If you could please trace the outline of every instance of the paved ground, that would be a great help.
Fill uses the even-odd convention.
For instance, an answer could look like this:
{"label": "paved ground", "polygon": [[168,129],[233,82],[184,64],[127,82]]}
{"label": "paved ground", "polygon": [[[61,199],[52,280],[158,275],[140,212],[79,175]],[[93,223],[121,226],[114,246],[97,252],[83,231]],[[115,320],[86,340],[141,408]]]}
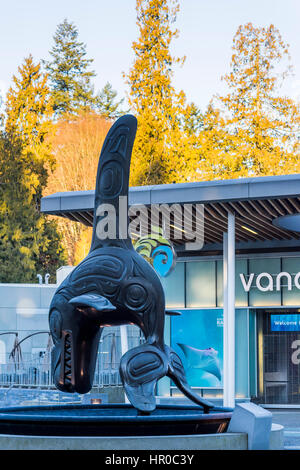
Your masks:
{"label": "paved ground", "polygon": [[293,409],[287,410],[286,409],[281,411],[277,410],[270,410],[273,415],[273,422],[284,426],[284,448],[288,450],[300,450],[300,410],[291,410]]}

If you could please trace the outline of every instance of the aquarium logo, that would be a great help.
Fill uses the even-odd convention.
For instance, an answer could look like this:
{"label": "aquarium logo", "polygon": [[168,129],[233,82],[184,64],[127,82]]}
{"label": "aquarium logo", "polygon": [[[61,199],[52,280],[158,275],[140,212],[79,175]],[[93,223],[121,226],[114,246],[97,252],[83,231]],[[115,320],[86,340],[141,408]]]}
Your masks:
{"label": "aquarium logo", "polygon": [[135,242],[134,245],[135,250],[148,261],[150,262],[156,271],[160,276],[165,277],[173,270],[176,264],[176,253],[170,241],[166,239],[163,235],[163,229],[159,227],[152,227],[153,232],[148,236],[142,237]]}

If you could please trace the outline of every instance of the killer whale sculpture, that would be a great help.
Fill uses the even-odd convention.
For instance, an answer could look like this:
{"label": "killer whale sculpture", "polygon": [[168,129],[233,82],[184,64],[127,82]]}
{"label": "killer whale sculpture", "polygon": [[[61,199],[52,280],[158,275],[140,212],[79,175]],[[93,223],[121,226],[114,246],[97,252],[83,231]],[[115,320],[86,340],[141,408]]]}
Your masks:
{"label": "killer whale sculpture", "polygon": [[[152,266],[134,250],[129,235],[119,232],[119,197],[128,195],[129,174],[131,154],[138,123],[133,115],[125,115],[117,120],[108,132],[101,151],[96,180],[93,237],[89,254],[69,275],[57,289],[50,306],[49,315],[49,324],[54,346],[52,350],[51,363],[52,374],[55,385],[60,390],[68,392],[87,393],[92,387],[99,341],[104,326],[113,325],[134,324],[140,327],[147,342],[126,352],[121,358],[120,373],[126,394],[132,405],[142,412],[148,413],[156,409],[155,394],[155,385],[160,378],[168,376],[187,397],[203,407],[205,414],[214,406],[193,392],[186,381],[184,369],[180,358],[164,341],[165,298],[160,280]],[[116,209],[116,235],[114,239],[100,239],[97,233],[97,225],[104,217],[99,208],[104,204],[109,204]]]}

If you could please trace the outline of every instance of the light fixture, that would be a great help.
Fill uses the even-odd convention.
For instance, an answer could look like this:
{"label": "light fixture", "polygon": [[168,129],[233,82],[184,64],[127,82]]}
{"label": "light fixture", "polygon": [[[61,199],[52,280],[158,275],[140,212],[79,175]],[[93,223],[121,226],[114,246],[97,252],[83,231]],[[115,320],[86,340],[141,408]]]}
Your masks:
{"label": "light fixture", "polygon": [[246,230],[256,235],[257,235],[259,234],[255,231],[244,225],[241,226],[241,227]]}
{"label": "light fixture", "polygon": [[139,238],[141,235],[137,233],[133,232],[130,232],[129,236],[131,237],[129,238],[135,238],[133,237]]}
{"label": "light fixture", "polygon": [[170,224],[170,228],[171,227],[182,232],[183,233],[187,233],[185,230],[172,224]]}

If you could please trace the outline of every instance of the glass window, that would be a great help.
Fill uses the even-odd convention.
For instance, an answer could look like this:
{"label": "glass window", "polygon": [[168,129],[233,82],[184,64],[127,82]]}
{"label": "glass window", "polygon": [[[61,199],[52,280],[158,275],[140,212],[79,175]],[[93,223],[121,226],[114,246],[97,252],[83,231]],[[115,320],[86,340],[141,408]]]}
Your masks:
{"label": "glass window", "polygon": [[235,349],[236,347],[235,362],[236,390],[235,390],[237,398],[244,398],[249,396],[248,383],[249,385],[249,365],[248,350],[249,332],[248,325],[249,321],[248,316],[248,309],[236,309],[235,322]]}
{"label": "glass window", "polygon": [[[240,274],[243,274],[246,279],[247,277],[247,259],[236,259],[235,268],[236,272],[235,281],[235,290],[236,304],[235,302],[236,307],[242,307],[248,305],[248,298],[247,293],[244,289],[240,278]],[[217,264],[217,306],[223,306],[223,261],[218,259]]]}
{"label": "glass window", "polygon": [[185,307],[184,282],[184,262],[177,262],[175,269],[171,271],[169,275],[165,277],[160,277],[161,282],[165,293],[166,306],[169,308],[177,308],[181,307],[181,308]]}
{"label": "glass window", "polygon": [[215,261],[198,261],[196,262],[190,262],[186,263],[186,307],[216,307],[216,266]]}
{"label": "glass window", "polygon": [[288,288],[288,279],[285,277],[282,278],[282,289],[283,305],[288,306],[300,306],[300,291],[295,285],[294,279],[296,274],[300,271],[300,258],[282,258],[282,271],[291,274],[292,282],[292,288],[290,291]]}
{"label": "glass window", "polygon": [[[186,372],[187,380],[190,386],[205,389],[221,389],[223,386],[223,309],[184,309],[181,316],[175,317],[171,317],[171,346],[181,358]],[[236,380],[236,396],[242,398],[249,397],[249,357],[248,320],[248,309],[236,309],[236,364],[235,368]]]}
{"label": "glass window", "polygon": [[0,364],[6,364],[6,345],[4,341],[2,340],[0,340]]}
{"label": "glass window", "polygon": [[260,259],[249,259],[249,273],[247,279],[245,279],[245,284],[249,286],[249,304],[252,306],[281,306],[281,292],[276,290],[276,276],[280,271],[280,258],[262,258]]}
{"label": "glass window", "polygon": [[202,388],[222,388],[223,362],[223,311],[220,309],[214,309],[210,310],[204,309],[185,309],[180,316],[171,317],[171,346],[181,358],[184,366],[188,382],[190,386]]}
{"label": "glass window", "polygon": [[249,379],[250,397],[257,396],[257,345],[256,322],[256,310],[250,308],[249,313]]}

